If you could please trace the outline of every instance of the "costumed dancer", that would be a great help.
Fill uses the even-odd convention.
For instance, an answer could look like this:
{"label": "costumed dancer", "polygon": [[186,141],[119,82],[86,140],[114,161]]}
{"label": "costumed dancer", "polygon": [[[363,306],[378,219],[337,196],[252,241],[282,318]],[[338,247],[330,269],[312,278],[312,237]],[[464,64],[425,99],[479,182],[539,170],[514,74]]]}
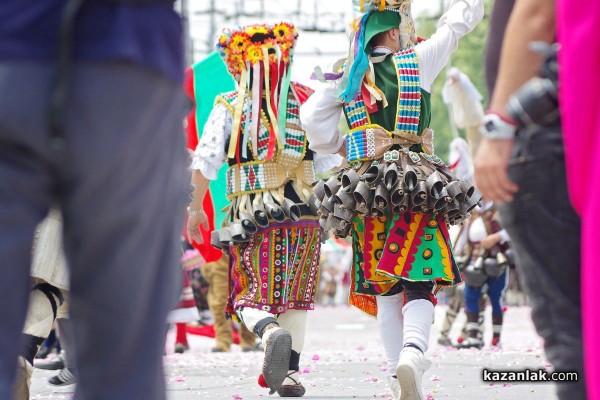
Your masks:
{"label": "costumed dancer", "polygon": [[[440,335],[437,342],[441,345],[448,346],[453,345],[450,336],[450,332],[456,320],[458,315],[465,308],[464,285],[443,287],[443,289],[449,300],[440,331]],[[465,139],[459,137],[452,140],[449,147],[449,168],[459,179],[473,182],[474,166],[468,143]],[[463,231],[462,227],[454,226],[449,229],[454,251],[455,259],[461,273],[465,266],[464,257],[457,256],[456,247],[457,240]],[[459,344],[468,337],[466,320],[461,330],[461,333],[457,340]],[[480,312],[478,320],[479,326],[482,326],[484,319],[483,312]],[[482,303],[480,308],[483,310],[485,306],[485,298],[482,294]],[[453,105],[452,111],[456,112],[457,108]],[[459,108],[463,104],[457,104]]]}
{"label": "costumed dancer", "polygon": [[476,348],[481,349],[483,345],[482,334],[482,312],[481,301],[484,285],[492,307],[492,324],[493,332],[491,346],[499,346],[502,328],[504,308],[502,301],[508,282],[510,261],[506,254],[509,248],[509,237],[505,230],[501,228],[495,206],[490,202],[486,202],[482,208],[477,208],[470,219],[461,227],[461,231],[455,247],[455,253],[460,255],[465,267],[463,271],[463,276],[465,283],[464,294],[467,319],[467,339],[462,341],[454,347],[459,348]]}
{"label": "costumed dancer", "polygon": [[[208,286],[202,304],[206,303],[214,319],[214,336],[216,344],[211,351],[216,352],[229,352],[234,341],[232,322],[226,318],[225,312],[229,295],[229,257],[221,251],[210,244],[210,236],[215,227],[221,225],[226,213],[219,211],[228,205],[226,194],[226,172],[222,169],[217,175],[217,179],[211,181],[208,192],[204,199],[203,208],[207,215],[209,223],[209,230],[201,232],[203,239],[203,243],[192,242],[188,237],[188,241],[197,249],[207,261],[201,267],[201,273],[192,280],[192,288],[198,288],[205,282]],[[188,148],[193,152],[197,147],[199,137],[214,105],[215,98],[222,93],[235,90],[235,82],[219,54],[215,51],[199,62],[186,69],[184,84],[185,91],[193,106],[186,119],[186,131]],[[248,330],[244,324],[239,324],[239,343],[244,352],[259,350],[261,346],[256,343],[256,335]],[[200,290],[194,290],[197,306],[201,309],[199,300],[202,294]]]}
{"label": "costumed dancer", "polygon": [[174,353],[183,353],[189,349],[186,326],[188,322],[198,321],[200,317],[199,309],[197,307],[192,288],[190,277],[193,277],[195,271],[200,271],[201,265],[204,265],[204,260],[197,250],[193,248],[182,238],[182,249],[183,253],[180,262],[183,268],[182,281],[182,292],[178,303],[175,308],[167,315],[167,324],[175,324],[175,340]]}
{"label": "costumed dancer", "polygon": [[[444,85],[442,92],[443,101],[451,107],[453,119],[457,127],[465,129],[470,153],[474,155],[480,142],[479,125],[484,115],[483,108],[481,102],[483,98],[468,76],[454,66],[447,73],[447,80]],[[471,179],[473,172],[471,171]]]}
{"label": "costumed dancer", "polygon": [[[354,254],[352,291],[349,302],[377,318],[391,375],[388,379],[395,397],[403,399],[422,399],[422,375],[431,364],[424,355],[428,348],[430,328],[434,318],[435,293],[440,286],[458,284],[461,278],[451,252],[447,224],[463,222],[481,198],[477,190],[467,182],[457,180],[441,160],[433,154],[433,132],[428,128],[430,120],[430,92],[432,83],[458,45],[458,39],[473,29],[483,16],[483,0],[454,0],[439,22],[437,32],[429,39],[417,44],[408,1],[355,1],[363,15],[354,25],[350,38],[350,50],[348,58],[337,63],[333,74],[323,74],[318,69],[317,76],[334,82],[313,95],[302,108],[301,118],[313,150],[325,153],[341,152],[352,166],[326,182],[321,181],[314,188],[314,204],[320,208],[320,222],[326,231],[333,230],[338,237],[352,236]],[[350,127],[349,134],[342,136],[337,126],[342,109]]]}
{"label": "costumed dancer", "polygon": [[[29,308],[23,331],[23,345],[17,366],[17,374],[13,394],[15,399],[21,400],[29,399],[29,391],[33,369],[33,360],[41,345],[49,335],[56,320],[68,318],[68,306],[69,284],[68,273],[62,246],[62,218],[59,211],[53,209],[38,227],[34,241],[31,273],[32,283],[32,288],[30,293]],[[50,378],[50,383],[60,385],[66,383],[70,384],[75,382],[72,368],[66,368],[59,375]],[[65,331],[65,343],[67,334]]]}
{"label": "costumed dancer", "polygon": [[199,223],[206,229],[207,219],[201,206],[210,180],[215,179],[219,168],[227,162],[227,197],[231,202],[228,215],[221,230],[213,231],[212,242],[230,255],[230,298],[227,313],[238,318],[262,339],[265,353],[260,382],[283,397],[300,397],[306,392],[299,380],[299,361],[304,342],[307,311],[314,308],[318,274],[319,249],[321,236],[317,215],[307,205],[316,169],[328,170],[342,161],[337,157],[319,157],[309,149],[306,136],[300,125],[299,109],[313,91],[291,81],[292,52],[298,35],[293,24],[283,22],[275,25],[259,24],[233,30],[225,29],[218,39],[217,47],[239,89],[218,96],[194,155],[192,181],[195,187],[189,210],[188,230],[191,238],[200,243]]}

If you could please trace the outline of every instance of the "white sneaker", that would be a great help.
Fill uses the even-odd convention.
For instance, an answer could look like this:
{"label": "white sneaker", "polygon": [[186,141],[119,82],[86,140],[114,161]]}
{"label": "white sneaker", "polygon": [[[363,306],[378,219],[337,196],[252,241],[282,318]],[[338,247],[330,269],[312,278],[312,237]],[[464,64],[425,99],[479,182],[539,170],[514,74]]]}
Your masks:
{"label": "white sneaker", "polygon": [[387,379],[388,385],[392,393],[392,396],[393,400],[399,400],[400,398],[400,384],[398,380],[392,376],[388,376]]}
{"label": "white sneaker", "polygon": [[414,348],[407,347],[402,350],[400,356],[400,360],[396,369],[397,380],[398,380],[400,386],[401,392],[400,400],[423,400],[422,385],[422,380],[424,372],[431,367],[431,362],[427,360],[422,352]]}

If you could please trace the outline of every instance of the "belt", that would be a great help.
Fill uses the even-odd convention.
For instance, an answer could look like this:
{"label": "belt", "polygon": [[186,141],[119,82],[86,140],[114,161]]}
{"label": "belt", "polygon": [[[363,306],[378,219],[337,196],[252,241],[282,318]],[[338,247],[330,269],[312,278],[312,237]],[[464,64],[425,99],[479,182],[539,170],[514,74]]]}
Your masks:
{"label": "belt", "polygon": [[227,172],[227,198],[231,200],[233,198],[245,194],[258,193],[266,191],[278,189],[284,185],[289,181],[297,181],[311,185],[316,179],[313,160],[304,160],[294,169],[290,170],[286,169],[283,165],[276,162],[257,162],[242,164],[237,164],[230,167]]}

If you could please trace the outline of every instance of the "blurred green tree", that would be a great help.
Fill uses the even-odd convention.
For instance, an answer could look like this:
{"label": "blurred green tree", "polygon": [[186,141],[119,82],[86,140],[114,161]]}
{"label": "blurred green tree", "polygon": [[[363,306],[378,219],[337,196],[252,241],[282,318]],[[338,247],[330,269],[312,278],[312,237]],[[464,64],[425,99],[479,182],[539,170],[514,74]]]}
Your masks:
{"label": "blurred green tree", "polygon": [[[461,39],[457,51],[452,55],[449,65],[441,71],[432,88],[432,116],[431,127],[435,133],[435,153],[444,160],[448,160],[449,145],[453,137],[452,129],[447,107],[442,100],[441,92],[445,81],[448,67],[452,66],[458,68],[469,77],[482,95],[487,104],[487,91],[484,78],[484,49],[489,27],[488,15],[491,10],[492,0],[486,0],[485,9],[485,17],[472,32]],[[423,16],[416,19],[415,23],[418,37],[428,38],[436,31],[436,25],[440,15],[435,16]],[[464,130],[458,129],[460,136],[464,138],[465,134]]]}

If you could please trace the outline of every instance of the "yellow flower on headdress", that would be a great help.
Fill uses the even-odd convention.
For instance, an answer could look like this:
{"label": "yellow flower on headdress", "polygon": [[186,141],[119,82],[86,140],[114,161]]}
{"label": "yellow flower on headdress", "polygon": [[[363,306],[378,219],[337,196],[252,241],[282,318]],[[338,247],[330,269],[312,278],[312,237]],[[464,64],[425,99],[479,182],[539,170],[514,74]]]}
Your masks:
{"label": "yellow flower on headdress", "polygon": [[278,44],[276,40],[272,38],[270,38],[265,40],[262,46],[263,53],[263,55],[265,51],[267,55],[268,54],[270,63],[274,63],[277,62],[279,56],[278,55]]}
{"label": "yellow flower on headdress", "polygon": [[263,57],[263,53],[261,47],[258,45],[251,44],[247,49],[245,53],[245,60],[249,62],[252,66],[253,65],[262,61]]}
{"label": "yellow flower on headdress", "polygon": [[289,24],[284,22],[276,24],[273,28],[273,32],[276,39],[279,43],[289,42],[293,42],[295,38],[294,33],[295,28]]}
{"label": "yellow flower on headdress", "polygon": [[269,33],[269,29],[264,25],[253,25],[246,28],[245,32],[252,41],[252,36],[253,36],[257,34],[268,35]]}
{"label": "yellow flower on headdress", "polygon": [[229,54],[229,55],[226,60],[226,63],[234,69],[240,71],[245,67],[245,65],[243,57],[241,54]]}
{"label": "yellow flower on headdress", "polygon": [[232,35],[229,47],[233,54],[241,54],[247,47],[250,43],[249,38],[247,34],[243,32],[236,32]]}
{"label": "yellow flower on headdress", "polygon": [[229,40],[229,36],[224,33],[223,33],[219,36],[217,44],[221,46],[222,47],[227,47]]}

